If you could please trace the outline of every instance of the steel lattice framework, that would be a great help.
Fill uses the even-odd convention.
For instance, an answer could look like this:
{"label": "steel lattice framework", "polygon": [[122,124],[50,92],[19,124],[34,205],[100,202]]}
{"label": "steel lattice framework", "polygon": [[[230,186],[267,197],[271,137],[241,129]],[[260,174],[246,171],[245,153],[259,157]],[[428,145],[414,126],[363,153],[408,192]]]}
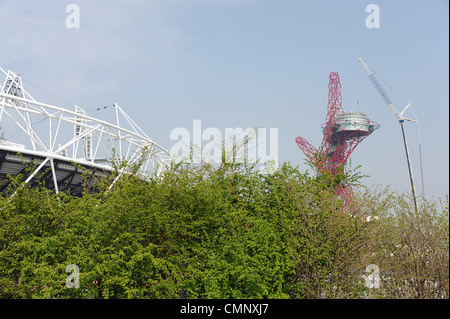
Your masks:
{"label": "steel lattice framework", "polygon": [[[0,192],[4,191],[7,186],[10,175],[24,174],[26,184],[33,184],[39,175],[48,187],[57,191],[68,190],[74,194],[81,194],[83,181],[88,175],[91,179],[90,184],[95,183],[95,177],[109,175],[117,166],[119,174],[111,185],[122,175],[128,173],[135,164],[140,164],[138,174],[145,178],[151,172],[160,173],[170,160],[170,153],[151,139],[136,124],[118,105],[114,104],[116,123],[112,123],[88,116],[86,111],[75,105],[73,111],[37,101],[23,88],[21,77],[17,74],[0,68],[0,76],[5,76],[0,86]],[[4,133],[14,132],[15,143],[5,139]],[[25,164],[32,161],[38,166],[32,171],[28,171]]]}
{"label": "steel lattice framework", "polygon": [[[318,170],[319,175],[326,173],[334,175],[343,168],[347,160],[358,144],[379,127],[379,124],[374,122],[361,112],[344,112],[342,105],[341,86],[339,76],[337,72],[331,72],[329,76],[329,84],[328,103],[326,121],[322,126],[323,134],[323,139],[320,147],[318,150],[305,139],[301,137],[296,137],[296,142],[307,157],[315,166]],[[344,181],[341,182],[336,190],[336,195],[344,200],[344,208],[350,208],[353,196],[352,186]]]}

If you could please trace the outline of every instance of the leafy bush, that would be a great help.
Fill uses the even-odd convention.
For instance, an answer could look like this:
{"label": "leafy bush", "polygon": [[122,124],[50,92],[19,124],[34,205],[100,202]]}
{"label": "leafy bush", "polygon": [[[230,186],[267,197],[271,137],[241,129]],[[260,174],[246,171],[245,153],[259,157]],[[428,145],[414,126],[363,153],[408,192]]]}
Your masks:
{"label": "leafy bush", "polygon": [[[221,166],[174,164],[161,176],[152,176],[147,183],[132,175],[123,176],[108,190],[111,179],[97,183],[97,194],[86,190],[82,197],[73,197],[65,193],[56,194],[42,187],[34,188],[18,187],[14,196],[0,199],[0,298],[358,298],[366,296],[361,269],[370,262],[375,262],[396,272],[414,275],[409,269],[418,265],[408,261],[397,251],[399,263],[391,263],[373,256],[390,244],[389,237],[403,244],[399,238],[409,228],[402,228],[403,223],[386,213],[392,209],[394,198],[407,213],[412,208],[400,197],[390,194],[384,199],[368,192],[359,196],[360,213],[353,215],[343,214],[340,209],[342,202],[335,197],[329,180],[312,176],[286,164],[270,175],[258,173],[251,164],[220,164]],[[439,247],[439,255],[447,248],[447,263],[439,274],[440,283],[448,279],[448,200],[443,215],[436,210],[422,226],[430,230],[439,229],[433,236],[433,244]],[[68,289],[65,284],[68,274],[64,271],[69,264],[78,265],[80,272],[80,288]],[[393,289],[383,289],[384,297],[403,297],[393,292],[398,290],[398,285]],[[366,215],[375,213],[381,216],[375,223],[365,221]],[[339,175],[339,179],[353,177]]]}

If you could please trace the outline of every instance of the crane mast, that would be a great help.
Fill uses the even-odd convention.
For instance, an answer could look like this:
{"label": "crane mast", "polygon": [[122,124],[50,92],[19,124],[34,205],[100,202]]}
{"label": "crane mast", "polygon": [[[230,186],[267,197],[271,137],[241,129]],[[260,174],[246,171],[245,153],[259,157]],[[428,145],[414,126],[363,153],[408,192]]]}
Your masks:
{"label": "crane mast", "polygon": [[373,74],[373,73],[365,62],[359,57],[359,61],[362,65],[369,78],[385,102],[392,111],[399,121],[401,127],[404,144],[407,161],[411,185],[414,204],[415,210],[417,214],[418,210],[416,193],[414,180],[408,147],[406,137],[404,126],[404,121],[406,120],[412,122],[418,122],[418,121],[404,117],[403,115],[410,105],[409,103],[399,114],[397,111],[393,103]]}

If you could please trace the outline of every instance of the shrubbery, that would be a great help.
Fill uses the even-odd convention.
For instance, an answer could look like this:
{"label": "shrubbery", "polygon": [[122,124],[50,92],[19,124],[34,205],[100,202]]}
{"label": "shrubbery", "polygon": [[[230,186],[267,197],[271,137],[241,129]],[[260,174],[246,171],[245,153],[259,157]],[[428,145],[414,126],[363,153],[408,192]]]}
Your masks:
{"label": "shrubbery", "polygon": [[[272,174],[260,174],[249,164],[224,164],[219,167],[204,165],[175,164],[161,176],[154,176],[146,183],[131,175],[121,177],[111,190],[107,191],[110,180],[99,181],[97,193],[86,191],[82,197],[72,197],[67,194],[56,194],[44,188],[19,188],[15,196],[1,198],[0,225],[0,298],[345,298],[381,297],[386,298],[448,298],[448,196],[441,206],[424,201],[417,216],[405,196],[378,189],[363,189],[356,197],[359,209],[354,215],[342,214],[340,200],[336,199],[328,182],[285,164]],[[383,280],[381,289],[369,289],[364,286],[364,268],[370,263],[379,265]],[[68,264],[77,264],[80,271],[80,289],[69,289],[64,285],[68,275],[65,270]],[[367,215],[378,216],[367,222]]]}

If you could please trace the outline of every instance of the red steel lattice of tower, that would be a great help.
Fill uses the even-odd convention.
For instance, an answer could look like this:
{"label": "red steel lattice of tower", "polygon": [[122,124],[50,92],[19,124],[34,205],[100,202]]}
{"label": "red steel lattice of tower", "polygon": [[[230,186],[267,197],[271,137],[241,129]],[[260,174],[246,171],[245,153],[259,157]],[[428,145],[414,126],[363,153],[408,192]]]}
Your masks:
{"label": "red steel lattice of tower", "polygon": [[[318,170],[318,174],[321,175],[327,172],[334,175],[344,166],[347,160],[358,144],[379,127],[379,124],[368,118],[367,115],[361,112],[344,112],[342,105],[341,86],[339,76],[337,72],[331,72],[329,76],[329,84],[328,103],[326,121],[322,126],[323,134],[323,140],[318,150],[305,139],[300,136],[296,138],[296,143],[307,157],[315,166]],[[335,194],[343,200],[345,209],[349,210],[353,202],[353,191],[351,185],[343,181],[337,187]]]}

